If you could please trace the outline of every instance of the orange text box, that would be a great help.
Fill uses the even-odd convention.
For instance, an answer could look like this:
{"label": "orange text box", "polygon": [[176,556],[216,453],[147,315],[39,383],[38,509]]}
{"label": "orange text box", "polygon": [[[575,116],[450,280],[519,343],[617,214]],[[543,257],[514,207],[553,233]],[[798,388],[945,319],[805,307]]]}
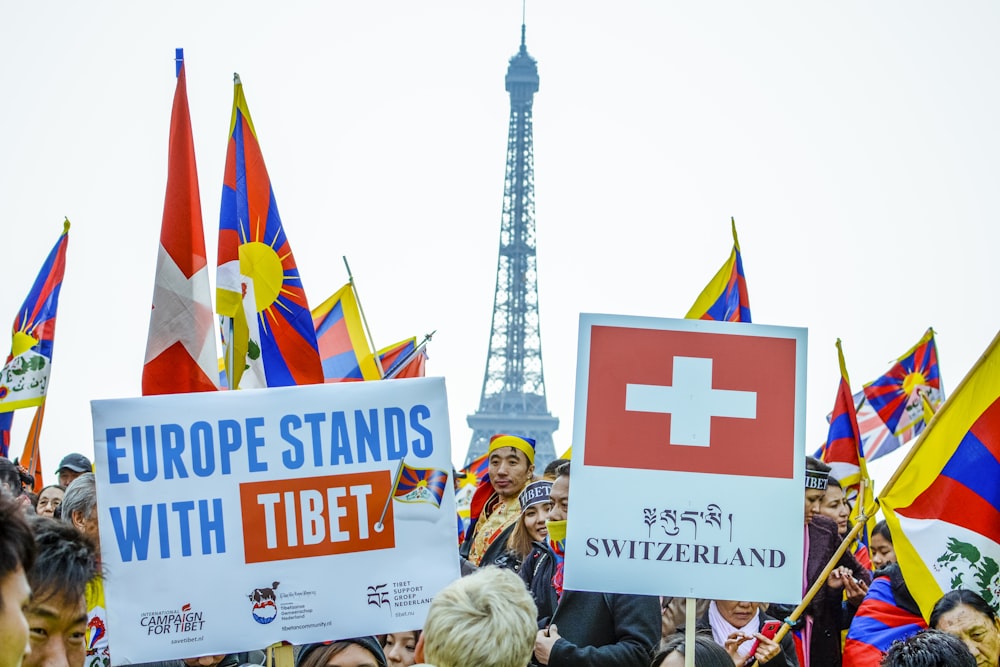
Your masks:
{"label": "orange text box", "polygon": [[380,519],[389,499],[393,480],[389,471],[370,472],[246,483],[240,485],[246,563],[283,560],[393,548],[395,544],[391,502],[380,525]]}

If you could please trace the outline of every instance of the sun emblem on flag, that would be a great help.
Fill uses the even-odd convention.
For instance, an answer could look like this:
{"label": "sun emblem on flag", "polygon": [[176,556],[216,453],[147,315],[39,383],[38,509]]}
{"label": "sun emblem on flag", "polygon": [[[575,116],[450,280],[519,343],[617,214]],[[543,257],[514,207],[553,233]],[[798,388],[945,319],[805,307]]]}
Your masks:
{"label": "sun emblem on flag", "polygon": [[305,307],[304,293],[300,285],[300,279],[293,255],[288,245],[281,225],[277,225],[272,238],[266,239],[267,225],[258,220],[249,230],[241,223],[239,230],[241,242],[238,250],[240,273],[253,281],[253,293],[255,309],[261,326],[266,328],[268,321],[275,324],[279,314],[276,309],[281,308],[287,313],[293,313],[293,306]]}

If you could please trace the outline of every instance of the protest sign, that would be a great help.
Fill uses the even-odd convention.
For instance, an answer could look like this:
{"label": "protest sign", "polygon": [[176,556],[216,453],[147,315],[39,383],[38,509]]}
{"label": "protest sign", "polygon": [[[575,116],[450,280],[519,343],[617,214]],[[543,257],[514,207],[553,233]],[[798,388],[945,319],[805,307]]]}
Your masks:
{"label": "protest sign", "polygon": [[109,635],[115,665],[241,651],[287,641],[295,644],[421,628],[432,595],[460,575],[454,542],[455,516],[448,414],[443,378],[412,379],[93,401],[93,411],[99,519]]}
{"label": "protest sign", "polygon": [[747,324],[583,314],[580,323],[570,511],[568,517],[564,586],[576,590],[783,602],[799,601],[802,590],[806,330]]}

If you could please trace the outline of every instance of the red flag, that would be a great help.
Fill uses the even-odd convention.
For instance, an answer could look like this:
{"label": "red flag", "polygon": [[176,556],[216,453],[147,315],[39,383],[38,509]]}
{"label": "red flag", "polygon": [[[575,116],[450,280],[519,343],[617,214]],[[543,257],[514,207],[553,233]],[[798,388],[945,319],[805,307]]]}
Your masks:
{"label": "red flag", "polygon": [[169,147],[167,184],[145,361],[142,378],[142,395],[218,390],[217,351],[215,341],[215,325],[211,298],[193,140],[186,90],[186,80],[182,49],[177,49],[177,81],[172,112]]}

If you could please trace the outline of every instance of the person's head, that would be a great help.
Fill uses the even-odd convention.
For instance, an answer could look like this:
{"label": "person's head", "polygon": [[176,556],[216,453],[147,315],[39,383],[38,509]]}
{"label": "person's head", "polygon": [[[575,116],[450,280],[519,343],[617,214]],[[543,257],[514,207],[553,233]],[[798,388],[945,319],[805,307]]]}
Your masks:
{"label": "person's head", "polygon": [[820,513],[822,502],[828,485],[829,473],[831,469],[829,465],[811,456],[806,456],[805,495],[805,524],[810,523],[813,517]]}
{"label": "person's head", "polygon": [[557,476],[557,470],[562,465],[569,462],[569,459],[563,458],[558,458],[550,462],[544,469],[542,477],[543,480],[554,481]]}
{"label": "person's head", "polygon": [[296,661],[296,667],[387,667],[386,659],[380,644],[373,636],[361,637],[309,645],[302,649]]}
{"label": "person's head", "polygon": [[531,551],[532,542],[545,542],[548,533],[545,523],[548,518],[551,503],[549,495],[552,483],[545,480],[538,480],[528,484],[519,496],[521,514],[512,532],[507,545],[508,550],[518,554],[523,558]]}
{"label": "person's head", "polygon": [[26,573],[33,567],[36,553],[35,542],[20,503],[13,499],[0,496],[0,574],[0,665],[20,666],[23,658],[30,649],[29,638],[29,628],[24,611],[29,602],[31,592]]}
{"label": "person's head", "polygon": [[534,471],[535,441],[521,436],[505,434],[499,434],[492,437],[488,448],[489,456],[489,477],[494,490],[504,500],[515,498],[532,478]]}
{"label": "person's head", "polygon": [[896,641],[891,645],[880,663],[880,667],[975,667],[976,661],[964,644],[954,636],[932,629],[926,629],[901,641]]}
{"label": "person's head", "polygon": [[724,620],[735,627],[743,627],[753,619],[757,614],[760,607],[760,602],[723,600],[715,600],[714,602],[718,611]]}
{"label": "person's head", "polygon": [[869,538],[870,556],[871,562],[875,569],[879,569],[891,563],[896,563],[896,558],[891,535],[887,524],[885,520],[881,520],[875,525]]}
{"label": "person's head", "polygon": [[81,475],[72,481],[66,490],[61,507],[61,518],[72,525],[86,535],[99,546],[98,518],[96,486],[94,474],[89,472]]}
{"label": "person's head", "polygon": [[[725,649],[714,642],[710,636],[700,634],[695,636],[695,654],[694,663],[696,667],[732,667],[733,661]],[[675,634],[666,640],[651,662],[651,667],[684,667],[685,662],[686,642],[683,634]]]}
{"label": "person's head", "polygon": [[416,664],[415,649],[421,635],[421,630],[390,633],[384,636],[381,643],[389,667],[407,667]]}
{"label": "person's head", "polygon": [[56,471],[58,482],[63,488],[68,488],[70,483],[82,474],[87,473],[92,471],[92,465],[89,459],[83,455],[78,453],[72,453],[65,456],[60,463]]}
{"label": "person's head", "polygon": [[98,572],[97,555],[93,543],[72,526],[49,517],[34,517],[31,522],[38,551],[34,565],[27,574],[32,591],[31,599],[25,611],[31,632],[31,654],[24,660],[24,667],[43,667],[51,665],[82,665],[86,656],[87,608],[85,594],[86,585]]}
{"label": "person's head", "polygon": [[532,656],[537,629],[537,610],[534,602],[520,578],[510,570],[487,567],[453,582],[435,595],[430,605],[416,654],[417,660],[441,667],[525,667]]}
{"label": "person's head", "polygon": [[849,529],[849,519],[851,508],[847,501],[845,493],[839,481],[834,476],[829,476],[826,490],[821,502],[820,513],[834,520],[837,524],[839,536],[845,536]]}
{"label": "person's head", "polygon": [[25,480],[17,463],[5,457],[0,457],[0,496],[4,496],[17,499],[23,502],[23,498],[25,494],[24,484]]}
{"label": "person's head", "polygon": [[43,488],[39,493],[36,500],[35,505],[36,514],[42,516],[53,517],[57,509],[63,501],[65,491],[60,485],[50,485]]}
{"label": "person's head", "polygon": [[964,589],[949,591],[934,605],[929,620],[929,627],[946,632],[959,638],[966,645],[980,667],[1000,667],[1000,621],[995,610],[977,593]]}
{"label": "person's head", "polygon": [[570,462],[566,462],[559,467],[556,472],[557,476],[550,490],[550,498],[551,506],[548,519],[550,521],[566,521],[568,512],[568,499],[570,476]]}

